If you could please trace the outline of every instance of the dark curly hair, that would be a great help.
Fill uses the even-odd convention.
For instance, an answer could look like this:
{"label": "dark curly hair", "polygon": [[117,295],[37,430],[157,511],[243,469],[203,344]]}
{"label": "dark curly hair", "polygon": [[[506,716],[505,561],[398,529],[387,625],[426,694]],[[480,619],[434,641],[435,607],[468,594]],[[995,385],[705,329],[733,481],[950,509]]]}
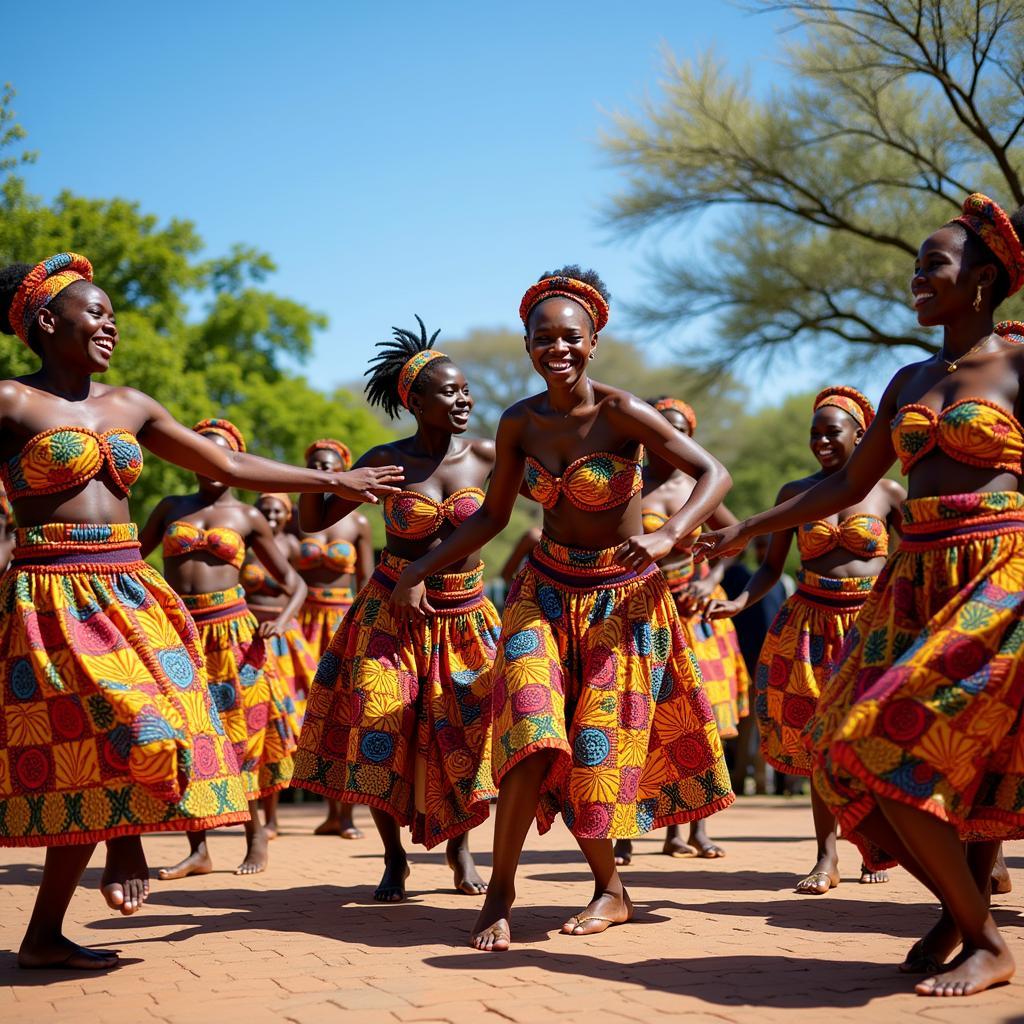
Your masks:
{"label": "dark curly hair", "polygon": [[[986,264],[994,264],[997,269],[997,275],[992,288],[992,310],[996,309],[1008,297],[1010,286],[1010,279],[1007,271],[1003,264],[981,238],[962,223],[952,221],[945,226],[957,229],[963,238],[963,255],[965,264],[969,268]],[[1015,232],[1020,240],[1024,243],[1024,207],[1020,207],[1009,218]]]}
{"label": "dark curly hair", "polygon": [[[0,333],[11,335],[16,333],[10,322],[9,314],[16,292],[27,274],[32,270],[32,265],[24,263],[15,263],[0,268]],[[66,292],[66,288],[49,302],[48,307],[57,313],[61,314]],[[39,355],[39,350],[34,323],[29,330],[28,345],[32,351]]]}
{"label": "dark curly hair", "polygon": [[[391,419],[395,419],[401,412],[403,408],[398,392],[398,384],[401,371],[407,361],[419,352],[432,348],[441,330],[436,331],[428,338],[427,331],[421,318],[416,314],[420,329],[419,333],[392,326],[393,339],[376,343],[380,352],[370,360],[370,366],[363,375],[371,377],[364,389],[369,404],[379,406]],[[420,393],[438,367],[452,361],[447,357],[433,359],[417,376],[410,391],[410,395]]]}
{"label": "dark curly hair", "polygon": [[546,272],[538,277],[538,281],[553,277],[566,277],[575,279],[589,285],[599,292],[610,306],[611,300],[611,293],[597,272],[592,269],[584,269],[578,264],[569,264],[554,270]]}

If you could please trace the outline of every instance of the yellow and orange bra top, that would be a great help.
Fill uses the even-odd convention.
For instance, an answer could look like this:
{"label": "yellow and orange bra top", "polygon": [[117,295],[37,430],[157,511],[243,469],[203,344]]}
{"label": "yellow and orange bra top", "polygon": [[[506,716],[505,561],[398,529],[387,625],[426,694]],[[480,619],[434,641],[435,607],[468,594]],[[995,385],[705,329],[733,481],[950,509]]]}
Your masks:
{"label": "yellow and orange bra top", "polygon": [[471,487],[457,490],[440,502],[413,491],[404,490],[385,499],[381,507],[386,528],[389,533],[411,539],[420,539],[428,537],[439,531],[446,522],[457,527],[477,512],[484,502],[485,494],[480,488]]}
{"label": "yellow and orange bra top", "polygon": [[885,521],[874,515],[859,512],[835,524],[822,519],[800,526],[797,532],[797,545],[802,559],[809,560],[820,557],[840,548],[863,558],[888,557],[888,531]]}
{"label": "yellow and orange bra top", "polygon": [[240,569],[244,563],[246,549],[243,537],[235,530],[225,527],[214,527],[208,530],[184,520],[176,520],[169,525],[164,534],[162,548],[164,557],[181,557],[200,551],[207,551],[215,557]]}
{"label": "yellow and orange bra top", "polygon": [[87,483],[106,469],[119,490],[126,496],[142,472],[143,464],[142,451],[134,434],[126,429],[114,429],[99,433],[87,428],[65,426],[44,431],[31,438],[18,454],[0,464],[0,478],[10,499],[57,493]]}
{"label": "yellow and orange bra top", "polygon": [[575,507],[584,511],[603,511],[626,503],[642,489],[642,464],[643,450],[635,461],[609,452],[598,452],[579,457],[566,467],[561,476],[557,477],[533,457],[527,457],[524,480],[529,495],[546,510],[553,509],[563,495]]}
{"label": "yellow and orange bra top", "polygon": [[300,541],[299,551],[295,564],[298,571],[308,571],[325,568],[342,575],[354,573],[356,569],[356,550],[353,544],[345,540],[322,541],[314,538],[307,538]]}
{"label": "yellow and orange bra top", "polygon": [[[645,508],[642,512],[643,529],[645,533],[652,533],[658,530],[668,521],[668,517],[657,511]],[[676,550],[689,552],[702,533],[702,527],[697,527],[688,535],[679,539],[674,546]]]}
{"label": "yellow and orange bra top", "polygon": [[241,567],[240,582],[247,594],[276,595],[282,592],[281,586],[265,569],[260,563],[250,562]]}
{"label": "yellow and orange bra top", "polygon": [[983,399],[964,398],[937,413],[925,405],[914,403],[903,406],[892,420],[890,429],[894,448],[900,460],[904,476],[923,457],[937,447],[952,459],[973,466],[1007,470],[1021,475],[1024,456],[1024,428],[1014,416],[994,403]]}

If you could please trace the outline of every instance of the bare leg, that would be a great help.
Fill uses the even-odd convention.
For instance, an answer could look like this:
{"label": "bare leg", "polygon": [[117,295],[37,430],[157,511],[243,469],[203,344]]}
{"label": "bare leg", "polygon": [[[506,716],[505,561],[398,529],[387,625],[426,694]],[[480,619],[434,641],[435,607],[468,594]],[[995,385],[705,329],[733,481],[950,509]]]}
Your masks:
{"label": "bare leg", "polygon": [[500,783],[493,844],[493,866],[485,900],[473,928],[470,944],[481,951],[506,951],[511,941],[510,918],[515,896],[515,877],[524,842],[531,823],[535,818],[541,786],[552,756],[546,752],[540,752],[526,758],[509,771]]}
{"label": "bare leg", "polygon": [[584,854],[594,876],[594,894],[592,900],[583,911],[569,918],[562,926],[562,933],[573,935],[591,935],[606,931],[611,925],[628,922],[633,917],[633,908],[616,868],[612,841],[607,839],[577,839],[577,843]]}
{"label": "bare leg", "polygon": [[628,839],[615,840],[613,852],[615,864],[621,866],[629,865],[631,863],[633,850],[632,845],[632,841]]}
{"label": "bare leg", "polygon": [[207,847],[205,830],[187,832],[187,837],[190,848],[190,854],[176,865],[158,870],[158,878],[162,880],[171,880],[183,878],[192,875],[200,875],[209,873],[214,869]]}
{"label": "bare leg", "polygon": [[77,945],[63,935],[63,920],[70,901],[95,848],[95,844],[48,848],[32,914],[18,954],[19,967],[32,969],[47,968],[78,970],[101,970],[113,968],[119,961],[114,951],[90,949]]}
{"label": "bare leg", "polygon": [[478,872],[470,850],[468,841],[469,833],[467,832],[449,841],[446,850],[446,860],[449,867],[453,872],[455,888],[460,892],[469,895],[483,895],[488,887]]}
{"label": "bare leg", "polygon": [[250,800],[248,805],[250,817],[244,826],[246,837],[246,854],[243,861],[235,871],[235,875],[248,875],[262,872],[266,869],[268,862],[268,839],[259,814],[259,800]]}
{"label": "bare leg", "polygon": [[991,892],[998,895],[1007,894],[1012,891],[1012,883],[1005,860],[1001,843],[1000,842],[992,871],[991,878]]}
{"label": "bare leg", "polygon": [[678,825],[670,825],[666,831],[666,837],[663,846],[662,853],[675,858],[690,857],[694,856],[697,851],[683,840],[680,834],[680,829]]}
{"label": "bare leg", "polygon": [[149,873],[140,835],[131,835],[107,841],[106,861],[100,887],[108,906],[119,911],[127,917],[141,908],[150,892]]}
{"label": "bare leg", "polygon": [[371,807],[371,814],[385,848],[384,858],[385,868],[381,881],[374,893],[374,899],[379,902],[400,902],[406,898],[405,882],[410,872],[407,857],[401,842],[400,828],[396,820],[384,811]]}
{"label": "bare leg", "polygon": [[797,884],[795,892],[811,895],[822,895],[839,884],[838,859],[836,845],[837,819],[811,784],[811,802],[817,848],[817,859],[811,873]]}
{"label": "bare leg", "polygon": [[328,812],[326,818],[314,831],[314,835],[336,835],[346,839],[363,839],[363,833],[355,825],[353,819],[353,804],[341,802],[335,799],[327,798]]}
{"label": "bare leg", "polygon": [[697,856],[706,859],[715,859],[725,857],[725,850],[712,841],[707,832],[706,819],[700,819],[691,822],[688,843],[694,850]]}
{"label": "bare leg", "polygon": [[264,815],[264,831],[268,841],[276,839],[279,833],[279,825],[277,817],[277,812],[279,793],[275,791],[269,794],[262,799],[262,804]]}

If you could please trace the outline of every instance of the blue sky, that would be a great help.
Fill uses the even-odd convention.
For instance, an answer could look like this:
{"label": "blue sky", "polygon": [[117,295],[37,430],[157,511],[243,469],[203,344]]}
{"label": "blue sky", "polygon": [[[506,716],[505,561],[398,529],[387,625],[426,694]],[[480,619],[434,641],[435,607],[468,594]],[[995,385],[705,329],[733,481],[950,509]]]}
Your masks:
{"label": "blue sky", "polygon": [[[522,289],[542,271],[567,261],[597,267],[619,301],[641,299],[647,282],[642,266],[655,241],[617,239],[601,224],[601,209],[622,178],[607,163],[596,141],[612,110],[636,110],[646,95],[656,94],[664,45],[686,58],[713,46],[738,70],[748,66],[760,87],[780,78],[778,19],[748,14],[721,0],[621,1],[556,8],[549,3],[219,2],[174,4],[103,3],[65,6],[47,31],[47,45],[7,47],[2,74],[18,91],[15,108],[41,158],[26,172],[32,189],[48,197],[65,187],[90,196],[133,198],[161,218],[193,219],[213,254],[238,241],[270,252],[280,268],[271,286],[329,315],[330,327],[319,339],[313,379],[324,386],[360,377],[374,343],[417,313],[444,337],[461,337],[470,327],[514,327]],[[820,383],[809,368],[795,375],[789,367],[760,381],[762,395]],[[39,25],[28,4],[8,10],[5,25],[10,39],[38,38]],[[615,334],[632,336],[628,319],[612,315]],[[667,346],[650,341],[651,359],[659,359]]]}

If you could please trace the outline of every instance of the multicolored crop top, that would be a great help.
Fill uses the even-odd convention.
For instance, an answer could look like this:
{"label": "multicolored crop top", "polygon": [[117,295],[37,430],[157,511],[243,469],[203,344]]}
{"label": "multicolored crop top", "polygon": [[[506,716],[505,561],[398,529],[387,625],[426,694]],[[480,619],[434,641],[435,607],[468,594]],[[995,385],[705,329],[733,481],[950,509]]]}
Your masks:
{"label": "multicolored crop top", "polygon": [[[645,508],[642,512],[643,529],[645,533],[652,533],[658,530],[668,521],[668,517],[657,511]],[[677,540],[674,546],[677,551],[689,552],[701,534],[703,528],[697,527],[688,535]]]}
{"label": "multicolored crop top", "polygon": [[820,557],[840,548],[863,558],[888,557],[888,529],[884,520],[874,515],[864,513],[851,515],[837,525],[821,519],[802,525],[797,531],[797,544],[802,559],[809,560]]}
{"label": "multicolored crop top", "polygon": [[586,511],[603,511],[626,503],[642,489],[642,463],[643,455],[642,451],[636,461],[609,452],[598,452],[579,457],[566,467],[561,476],[557,477],[533,457],[526,458],[525,482],[528,494],[546,510],[554,509],[562,495],[576,508]]}
{"label": "multicolored crop top", "polygon": [[270,575],[262,565],[257,562],[248,562],[242,568],[240,576],[240,583],[248,595],[257,595],[276,596],[282,593],[281,585]]}
{"label": "multicolored crop top", "polygon": [[118,489],[126,496],[142,472],[143,464],[142,451],[134,434],[125,429],[114,429],[99,433],[83,427],[59,427],[39,433],[29,440],[18,454],[0,464],[0,478],[10,499],[57,493],[87,483],[106,469]]}
{"label": "multicolored crop top", "polygon": [[164,557],[179,557],[205,550],[215,557],[240,569],[244,563],[246,549],[244,539],[237,531],[224,527],[215,527],[208,530],[183,520],[178,520],[168,525],[163,538],[162,549]]}
{"label": "multicolored crop top", "polygon": [[340,576],[354,573],[356,569],[356,548],[347,540],[322,541],[314,538],[307,538],[300,542],[299,551],[295,564],[297,569],[302,572],[324,568],[334,571]]}
{"label": "multicolored crop top", "polygon": [[395,535],[411,539],[421,539],[434,535],[447,522],[457,527],[478,511],[483,503],[486,494],[478,488],[471,487],[459,489],[440,502],[413,491],[405,490],[384,499],[382,509],[386,530]]}
{"label": "multicolored crop top", "polygon": [[1021,475],[1024,455],[1024,428],[1014,416],[994,403],[983,399],[964,398],[937,413],[923,404],[914,403],[903,406],[892,421],[890,429],[894,448],[900,460],[904,476],[923,457],[937,447],[952,459],[972,466],[1007,470]]}

